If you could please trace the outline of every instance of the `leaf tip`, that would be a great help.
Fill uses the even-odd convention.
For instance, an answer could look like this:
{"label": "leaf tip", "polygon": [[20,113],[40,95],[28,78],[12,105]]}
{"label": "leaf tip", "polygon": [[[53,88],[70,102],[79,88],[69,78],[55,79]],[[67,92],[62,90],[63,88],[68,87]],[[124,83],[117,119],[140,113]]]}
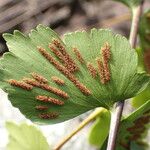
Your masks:
{"label": "leaf tip", "polygon": [[2,35],[5,40],[6,41],[7,41],[13,37],[13,35],[9,33],[5,33]]}

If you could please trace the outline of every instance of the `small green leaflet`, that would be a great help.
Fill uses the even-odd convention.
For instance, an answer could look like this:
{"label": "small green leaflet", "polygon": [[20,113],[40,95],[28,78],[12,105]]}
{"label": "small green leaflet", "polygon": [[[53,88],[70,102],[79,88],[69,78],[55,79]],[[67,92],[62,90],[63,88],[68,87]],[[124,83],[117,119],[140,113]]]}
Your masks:
{"label": "small green leaflet", "polygon": [[107,110],[103,108],[98,108],[102,110],[101,111],[99,115],[99,117],[98,115],[95,121],[91,127],[89,132],[89,136],[88,139],[90,144],[95,146],[99,148],[101,148],[101,147],[106,139],[108,135],[109,131],[110,123],[111,114],[110,111]]}
{"label": "small green leaflet", "polygon": [[114,0],[117,1],[122,2],[123,3],[128,6],[128,7],[133,8],[139,5],[142,1],[143,0]]}
{"label": "small green leaflet", "polygon": [[11,122],[6,122],[6,127],[9,133],[9,142],[7,146],[7,150],[50,150],[50,148],[47,142],[45,137],[42,134],[35,126],[26,124],[27,123],[22,123],[18,125],[18,124]]}
{"label": "small green leaflet", "polygon": [[139,47],[137,48],[136,49],[138,56],[138,70],[137,68],[138,72],[142,72],[140,73],[145,72],[146,72],[144,61],[144,56],[142,48]]}
{"label": "small green leaflet", "polygon": [[138,108],[139,107],[149,100],[150,98],[150,85],[148,85],[148,87],[142,92],[138,95],[132,99],[132,105],[134,108]]}
{"label": "small green leaflet", "polygon": [[[75,117],[85,112],[98,107],[102,107],[110,109],[115,102],[124,100],[134,96],[146,88],[150,80],[150,77],[144,73],[137,73],[138,58],[136,51],[132,49],[127,39],[119,35],[113,34],[110,30],[102,29],[93,29],[89,32],[83,31],[70,33],[65,35],[62,41],[58,35],[54,31],[47,27],[40,25],[34,30],[27,36],[16,30],[13,35],[7,33],[3,35],[7,43],[10,52],[4,54],[0,61],[0,88],[1,88],[8,93],[8,97],[14,107],[16,107],[29,119],[34,122],[42,124],[51,124],[61,122]],[[28,80],[24,78],[29,78]]]}

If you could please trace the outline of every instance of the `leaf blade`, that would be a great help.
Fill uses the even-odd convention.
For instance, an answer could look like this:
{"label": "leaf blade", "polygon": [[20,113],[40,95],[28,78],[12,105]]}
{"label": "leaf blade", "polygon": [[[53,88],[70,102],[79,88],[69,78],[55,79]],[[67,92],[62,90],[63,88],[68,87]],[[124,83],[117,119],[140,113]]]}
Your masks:
{"label": "leaf blade", "polygon": [[7,150],[20,150],[20,149],[24,150],[35,149],[40,150],[45,149],[43,150],[48,150],[50,149],[45,137],[42,134],[38,129],[33,126],[29,125],[25,123],[18,125],[12,122],[6,122],[6,127],[9,133],[9,142],[7,146]]}
{"label": "leaf blade", "polygon": [[[127,39],[119,35],[115,35],[109,30],[98,30],[94,29],[89,33],[84,31],[73,33],[66,35],[63,43],[56,33],[55,33],[49,28],[39,25],[36,30],[32,30],[29,36],[24,35],[18,31],[15,31],[13,35],[9,34],[5,34],[4,37],[7,41],[7,44],[10,52],[6,53],[0,61],[0,87],[7,92],[12,105],[20,109],[21,112],[28,118],[34,122],[43,124],[56,123],[64,121],[75,117],[85,112],[100,106],[108,109],[117,101],[124,100],[137,94],[141,88],[143,89],[149,80],[149,76],[136,73],[137,63],[137,54],[131,47]],[[71,77],[61,72],[55,65],[51,63],[38,51],[37,46],[42,46],[48,54],[62,66],[64,65],[54,53],[49,49],[49,45],[54,39],[58,39],[80,70],[74,73]],[[106,84],[101,83],[99,75],[94,79],[91,75],[86,65],[90,61],[94,66],[97,69],[96,57],[101,57],[101,49],[107,41],[111,46],[111,57],[110,62],[111,80]],[[31,74],[33,72],[41,75],[48,80],[48,85],[54,88],[53,92],[37,87],[35,87],[30,91],[25,90],[15,86],[11,86],[7,81],[11,79],[19,80],[23,81],[23,78],[33,78]],[[42,101],[39,101],[35,98],[40,95],[45,95],[54,99],[60,100],[66,103],[62,106],[55,105],[52,103],[46,103]],[[81,64],[77,59],[72,49],[76,45],[85,61],[85,64]],[[43,113],[47,114],[53,112],[59,113],[59,117],[46,119],[38,117]],[[55,83],[50,77],[55,76],[65,81],[65,85],[61,86]],[[62,91],[69,95],[68,100],[58,95],[58,91]],[[35,109],[40,105],[46,105],[47,110],[42,111]],[[83,87],[85,87],[93,94],[89,95],[85,95],[83,92]],[[144,84],[136,87],[133,91],[132,88],[139,82]],[[137,78],[131,78],[135,76]],[[72,81],[69,79],[72,78]]]}

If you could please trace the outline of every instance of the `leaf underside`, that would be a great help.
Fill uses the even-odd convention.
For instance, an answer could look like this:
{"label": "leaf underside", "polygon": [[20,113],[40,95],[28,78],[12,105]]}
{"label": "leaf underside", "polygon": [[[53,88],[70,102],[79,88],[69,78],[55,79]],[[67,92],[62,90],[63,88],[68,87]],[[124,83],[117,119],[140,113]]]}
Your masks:
{"label": "leaf underside", "polygon": [[37,128],[31,125],[29,125],[25,123],[23,123],[19,125],[12,122],[6,122],[6,127],[8,131],[9,135],[9,143],[7,145],[7,150],[50,150],[50,149],[45,137],[42,134]]}
{"label": "leaf underside", "polygon": [[[62,122],[77,116],[87,111],[101,106],[109,109],[116,102],[132,97],[145,88],[149,81],[149,77],[145,74],[138,74],[136,70],[138,61],[136,52],[130,46],[126,38],[119,35],[115,35],[109,30],[99,29],[101,30],[94,29],[89,33],[84,31],[71,33],[64,36],[64,44],[56,33],[49,28],[39,25],[36,30],[32,30],[29,36],[24,35],[18,31],[15,31],[14,34],[3,34],[6,41],[10,52],[4,54],[3,58],[0,61],[0,87],[9,94],[8,96],[13,106],[17,107],[25,116],[34,122],[46,124]],[[48,80],[46,86],[50,86],[55,88],[54,93],[41,88],[33,86],[33,89],[28,90],[15,86],[10,85],[9,79],[12,79],[16,81],[22,81],[24,77],[33,79],[31,73],[35,73],[42,76]],[[72,73],[68,72],[61,60],[51,51],[53,50],[48,47],[55,39],[61,43],[76,65],[79,69]],[[110,74],[110,79],[107,83],[103,84],[99,73],[96,58],[101,58],[101,47],[103,47],[106,42],[110,45],[110,51],[111,55],[108,64],[108,70]],[[42,54],[36,46],[39,46],[45,49],[47,53],[61,65],[65,71],[61,71],[47,59]],[[57,104],[37,100],[36,96],[46,96],[58,100]],[[88,63],[92,64],[95,68],[96,72],[96,77],[93,77],[87,66]],[[77,48],[84,61],[81,63],[71,48]],[[63,85],[59,85],[51,79],[54,76],[60,79],[66,84]],[[70,98],[67,99],[63,96],[58,94],[60,90]],[[40,110],[35,108],[43,106],[44,105],[44,110]],[[64,105],[60,105],[60,99],[64,103]],[[52,114],[49,113],[56,113],[59,115]],[[58,48],[57,51],[61,52]]]}

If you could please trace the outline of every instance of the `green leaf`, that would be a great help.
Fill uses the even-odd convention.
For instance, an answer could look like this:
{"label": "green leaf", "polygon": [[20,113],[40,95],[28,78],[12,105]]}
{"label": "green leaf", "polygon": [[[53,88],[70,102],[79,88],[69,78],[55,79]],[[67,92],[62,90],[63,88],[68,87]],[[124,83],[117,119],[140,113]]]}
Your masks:
{"label": "green leaf", "polygon": [[138,72],[142,72],[140,73],[145,72],[146,72],[146,70],[144,62],[144,57],[143,50],[139,47],[140,48],[136,48],[136,49],[138,56]]}
{"label": "green leaf", "polygon": [[121,2],[131,8],[133,8],[139,5],[142,1],[143,0],[114,0],[117,1]]}
{"label": "green leaf", "polygon": [[99,115],[96,119],[96,121],[95,121],[90,129],[89,134],[89,138],[88,136],[89,143],[99,148],[101,148],[101,147],[106,139],[108,135],[109,131],[110,123],[110,118],[111,116],[110,111],[107,110],[103,108],[99,108],[101,109],[101,111]]}
{"label": "green leaf", "polygon": [[149,100],[150,100],[150,84],[145,90],[138,95],[132,99],[132,105],[134,108],[138,108],[139,107]]}
{"label": "green leaf", "polygon": [[[14,107],[16,107],[28,118],[33,122],[47,124],[61,122],[72,118],[97,107],[111,108],[115,102],[124,100],[134,96],[146,88],[145,87],[149,84],[150,77],[144,73],[137,73],[138,60],[136,51],[132,49],[127,39],[119,35],[113,34],[110,30],[98,29],[94,29],[89,32],[76,32],[65,35],[64,40],[64,44],[63,42],[56,33],[49,28],[39,25],[36,29],[31,32],[29,36],[24,35],[18,31],[15,31],[14,34],[4,34],[4,37],[7,43],[10,52],[6,53],[0,61],[0,87],[8,93],[9,99]],[[31,78],[33,81],[33,73],[40,75],[40,78],[38,75],[38,86],[36,81],[36,86],[30,86],[18,81],[24,81],[23,78]],[[105,72],[101,71],[99,75],[98,71],[99,69],[96,58],[98,58],[104,68],[104,58],[101,47],[107,54],[111,53],[109,61],[105,56]],[[51,42],[51,46],[55,46],[55,50],[57,51],[57,56],[52,52],[52,48],[47,48]],[[41,76],[48,80],[48,82],[44,84],[41,80]],[[94,67],[94,71],[89,67],[89,62]],[[61,81],[65,82],[64,85],[59,85]],[[78,53],[76,53],[71,49],[75,48]],[[45,49],[45,50],[37,48],[39,46]],[[56,41],[61,43],[56,45]],[[66,51],[65,54],[61,51]],[[49,56],[51,60],[48,60]],[[94,75],[90,74],[94,72]],[[56,81],[56,76],[57,78],[57,84]],[[81,63],[81,58],[83,59]]]}
{"label": "green leaf", "polygon": [[6,127],[9,133],[9,142],[7,146],[7,150],[48,150],[50,149],[45,137],[42,135],[41,131],[36,128],[35,126],[26,124],[27,123],[23,123],[19,125],[12,122],[6,122]]}
{"label": "green leaf", "polygon": [[[130,46],[126,38],[125,38],[120,35],[114,35],[111,31],[107,30],[99,30],[93,29],[90,34],[89,37],[87,32],[76,32],[71,34],[67,34],[65,37],[65,42],[67,46],[70,51],[69,51],[71,54],[71,47],[74,46],[78,48],[81,52],[82,56],[83,55],[87,62],[92,62],[96,67],[96,63],[95,58],[98,57],[100,49],[106,41],[111,44],[111,48],[112,58],[110,63],[111,77],[111,81],[106,85],[98,88],[101,88],[101,90],[96,89],[96,87],[100,85],[99,84],[98,80],[93,80],[93,77],[89,80],[90,76],[89,77],[87,73],[85,77],[84,78],[86,79],[92,82],[91,86],[94,88],[95,95],[99,93],[101,99],[111,104],[111,103],[132,97],[137,91],[140,88],[137,86],[142,84],[146,81],[143,80],[144,78],[149,80],[149,76],[146,77],[144,73],[138,74],[136,73],[137,65],[138,61],[137,54]],[[144,82],[139,82],[141,79],[139,78],[143,78],[142,79]],[[137,84],[135,82],[139,83]],[[99,92],[102,91],[104,92]]]}
{"label": "green leaf", "polygon": [[145,150],[140,146],[135,143],[136,142],[131,142],[131,144],[130,149],[133,150]]}
{"label": "green leaf", "polygon": [[118,135],[117,144],[118,142],[117,149],[118,150],[125,150],[129,148],[130,147],[130,143],[132,140],[132,142],[134,141],[138,146],[147,147],[146,142],[145,144],[142,140],[144,139],[148,132],[150,120],[150,100],[148,101],[140,107],[134,112],[126,118],[122,120]]}

